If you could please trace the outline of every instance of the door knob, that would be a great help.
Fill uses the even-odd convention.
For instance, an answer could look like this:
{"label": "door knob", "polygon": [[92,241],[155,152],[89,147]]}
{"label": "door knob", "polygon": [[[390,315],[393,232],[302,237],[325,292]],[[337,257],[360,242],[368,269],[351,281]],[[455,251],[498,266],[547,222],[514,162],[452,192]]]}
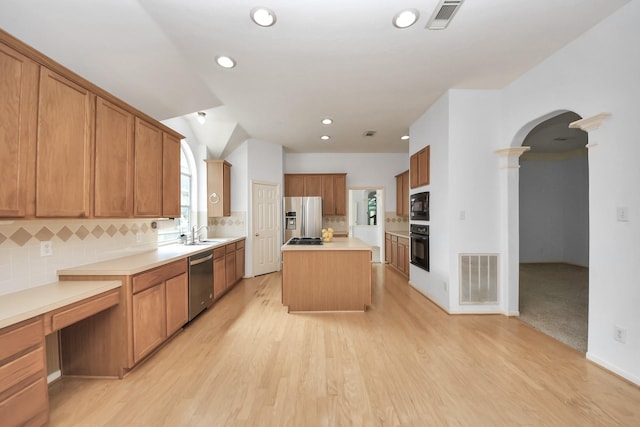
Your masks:
{"label": "door knob", "polygon": [[259,233],[255,233],[255,236],[258,237],[259,235]]}

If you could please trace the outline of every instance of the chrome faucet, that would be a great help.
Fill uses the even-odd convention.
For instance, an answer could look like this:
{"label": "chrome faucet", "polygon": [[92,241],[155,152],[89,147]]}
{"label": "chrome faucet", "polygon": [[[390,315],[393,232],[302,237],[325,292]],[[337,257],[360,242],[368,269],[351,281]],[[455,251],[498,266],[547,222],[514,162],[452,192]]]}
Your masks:
{"label": "chrome faucet", "polygon": [[200,233],[202,229],[208,229],[208,226],[204,225],[206,226],[196,227],[198,226],[193,226],[191,230],[191,244],[196,244],[196,235],[199,242],[200,238]]}

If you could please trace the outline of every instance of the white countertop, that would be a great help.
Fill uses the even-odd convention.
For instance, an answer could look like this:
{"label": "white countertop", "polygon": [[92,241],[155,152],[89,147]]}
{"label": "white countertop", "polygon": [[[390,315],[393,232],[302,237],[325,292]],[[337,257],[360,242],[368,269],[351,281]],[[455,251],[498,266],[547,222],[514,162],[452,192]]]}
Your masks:
{"label": "white countertop", "polygon": [[122,285],[120,281],[60,281],[0,296],[0,329],[20,322],[97,295],[110,290],[118,288]]}
{"label": "white countertop", "polygon": [[99,276],[107,275],[112,276],[130,276],[189,256],[244,239],[244,236],[235,238],[222,238],[208,239],[212,242],[208,244],[187,245],[177,244],[162,246],[154,250],[137,254],[100,262],[59,270],[58,271],[58,276],[96,275]]}
{"label": "white countertop", "polygon": [[331,242],[325,242],[321,245],[288,245],[286,244],[281,247],[282,251],[319,251],[352,250],[365,250],[370,251],[373,249],[367,244],[359,239],[351,237],[334,237]]}

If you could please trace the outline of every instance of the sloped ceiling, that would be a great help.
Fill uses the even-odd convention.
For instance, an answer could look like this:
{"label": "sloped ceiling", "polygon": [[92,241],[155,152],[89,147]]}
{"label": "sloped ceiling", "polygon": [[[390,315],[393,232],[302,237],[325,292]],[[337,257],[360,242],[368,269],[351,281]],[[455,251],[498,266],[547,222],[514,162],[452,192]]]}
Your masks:
{"label": "sloped ceiling", "polygon": [[[290,152],[407,152],[407,144],[399,139],[419,116],[448,88],[497,89],[505,86],[626,3],[629,0],[466,0],[447,30],[433,31],[423,28],[439,2],[435,0],[322,0],[297,1],[272,0],[258,4],[245,0],[1,0],[0,5],[0,27],[132,105],[159,120],[191,115],[198,111],[207,111],[211,129],[192,127],[214,155],[223,155],[248,136],[282,145]],[[258,5],[270,7],[277,13],[277,24],[266,29],[250,21],[249,10]],[[417,25],[399,30],[391,24],[392,17],[402,9],[413,7],[421,13]],[[215,65],[216,55],[234,56],[238,65],[229,71]],[[329,127],[319,122],[324,116],[335,119]],[[363,138],[364,131],[377,130],[375,137]],[[322,134],[331,135],[329,142],[319,140]]]}

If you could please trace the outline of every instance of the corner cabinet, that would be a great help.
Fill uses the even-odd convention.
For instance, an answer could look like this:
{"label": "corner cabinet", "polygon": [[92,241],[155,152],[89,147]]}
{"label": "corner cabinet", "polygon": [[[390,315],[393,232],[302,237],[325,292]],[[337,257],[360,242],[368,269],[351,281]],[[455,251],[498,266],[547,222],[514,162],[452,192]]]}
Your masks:
{"label": "corner cabinet", "polygon": [[427,146],[414,154],[410,158],[410,185],[411,189],[430,184],[430,146]]}
{"label": "corner cabinet", "polygon": [[207,167],[207,217],[222,217],[231,215],[231,164],[223,160],[205,160]]}
{"label": "corner cabinet", "polygon": [[24,217],[28,215],[33,215],[33,205],[27,202],[33,199],[35,152],[38,95],[37,91],[39,67],[36,63],[0,42],[0,166],[0,183],[0,217]]}
{"label": "corner cabinet", "polygon": [[94,95],[84,88],[53,72],[42,67],[40,77],[36,155],[36,217],[90,217],[90,187],[91,179],[93,104]]}

